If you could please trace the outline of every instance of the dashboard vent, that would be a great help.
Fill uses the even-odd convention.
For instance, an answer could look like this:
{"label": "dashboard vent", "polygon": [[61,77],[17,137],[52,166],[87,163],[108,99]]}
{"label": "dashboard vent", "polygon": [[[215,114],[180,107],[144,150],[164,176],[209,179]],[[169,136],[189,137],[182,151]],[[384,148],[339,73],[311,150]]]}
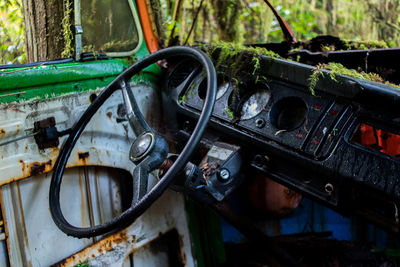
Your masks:
{"label": "dashboard vent", "polygon": [[197,63],[191,60],[185,60],[177,65],[174,70],[173,70],[169,76],[168,81],[168,88],[174,88],[180,85],[190,74],[198,65]]}

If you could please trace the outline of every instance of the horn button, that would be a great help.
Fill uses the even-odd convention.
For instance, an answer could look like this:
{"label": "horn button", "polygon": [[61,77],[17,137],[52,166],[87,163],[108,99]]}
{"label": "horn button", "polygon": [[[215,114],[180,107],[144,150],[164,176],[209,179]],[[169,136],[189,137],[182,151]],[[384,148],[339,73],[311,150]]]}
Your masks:
{"label": "horn button", "polygon": [[154,134],[149,132],[146,132],[138,137],[134,142],[131,147],[130,152],[130,159],[134,162],[136,162],[141,159],[145,157],[150,152],[154,145]]}

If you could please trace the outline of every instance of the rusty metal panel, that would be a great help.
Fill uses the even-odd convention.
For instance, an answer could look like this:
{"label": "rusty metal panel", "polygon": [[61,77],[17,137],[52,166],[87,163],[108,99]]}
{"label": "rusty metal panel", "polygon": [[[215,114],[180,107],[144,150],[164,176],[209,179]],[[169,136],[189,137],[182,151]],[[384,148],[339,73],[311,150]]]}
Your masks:
{"label": "rusty metal panel", "polygon": [[179,233],[180,253],[185,266],[194,266],[195,264],[193,257],[188,227],[183,198],[180,194],[172,191],[167,191],[163,196],[154,203],[149,210],[135,221],[131,226],[96,243],[59,263],[58,266],[74,266],[81,263],[86,263],[91,266],[122,266],[126,258],[132,253],[136,262],[141,264],[136,266],[153,266],[146,263],[157,262],[166,257],[161,253],[153,253],[159,255],[160,259],[153,258],[143,261],[147,256],[142,254],[147,252],[147,250],[140,250],[164,234],[174,229]]}
{"label": "rusty metal panel", "polygon": [[[33,136],[0,147],[0,199],[4,216],[8,253],[3,253],[0,249],[0,265],[3,258],[10,261],[11,266],[48,266],[62,261],[64,266],[72,266],[84,262],[94,266],[108,266],[111,261],[113,266],[129,266],[131,261],[139,263],[144,250],[139,250],[174,228],[178,232],[181,254],[187,266],[194,266],[191,244],[184,205],[183,197],[175,192],[168,192],[132,225],[120,232],[98,241],[102,237],[89,239],[79,239],[66,236],[56,227],[51,218],[48,203],[48,192],[52,167],[61,146],[43,149],[39,149]],[[128,151],[134,136],[128,125],[118,113],[118,107],[123,103],[121,92],[116,92],[100,109],[93,118],[78,141],[70,157],[61,189],[61,207],[68,221],[77,226],[86,226],[106,222],[121,211],[121,196],[119,182],[122,170],[130,173],[134,166],[128,159]],[[93,98],[100,90],[54,97],[50,99],[8,104],[0,104],[0,143],[22,136],[33,131],[34,122],[51,117],[55,118],[57,130],[61,131],[71,127],[77,120]],[[151,123],[153,117],[145,112],[153,107],[149,104],[153,99],[153,91],[146,86],[137,86],[132,88],[140,107]],[[156,262],[163,258],[162,254],[154,252],[147,262]],[[153,177],[149,186],[158,180]],[[66,140],[60,137],[60,145]]]}
{"label": "rusty metal panel", "polygon": [[[10,262],[12,266],[48,266],[63,257],[67,256],[91,244],[93,240],[85,239],[78,239],[67,236],[60,231],[52,221],[48,208],[48,191],[50,180],[47,174],[43,174],[35,177],[34,179],[28,179],[13,183],[2,187],[2,205],[7,218],[8,241],[10,245]],[[61,201],[64,205],[62,207],[67,217],[74,225],[87,225],[89,212],[86,203],[85,191],[82,170],[74,169],[66,170],[66,175],[61,192]]]}
{"label": "rusty metal panel", "polygon": [[[116,123],[118,105],[123,102],[120,93],[116,92],[96,114],[79,140],[71,156],[68,166],[100,165],[122,168],[132,168],[126,155],[132,136],[126,122]],[[77,120],[90,103],[91,96],[100,92],[98,90],[81,94],[70,94],[46,100],[40,100],[21,103],[0,104],[0,131],[4,134],[0,134],[0,142],[7,141],[33,132],[34,122],[42,120],[51,116],[55,117],[57,129],[61,131],[71,127]],[[4,146],[0,146],[0,155],[1,159],[0,168],[0,185],[24,178],[48,172],[51,170],[59,151],[59,146],[45,149],[39,149],[33,136]],[[65,136],[59,142],[65,141]]]}
{"label": "rusty metal panel", "polygon": [[[147,249],[139,250],[169,231],[175,228],[179,235],[180,252],[188,267],[194,265],[188,228],[183,199],[178,193],[169,191],[132,225],[120,232],[93,244],[94,239],[79,239],[67,236],[54,225],[48,210],[48,200],[47,195],[50,181],[49,174],[43,174],[31,179],[26,179],[3,186],[1,200],[8,220],[7,234],[10,247],[9,253],[11,266],[48,266],[58,262],[63,258],[67,258],[61,266],[72,266],[86,261],[91,266],[116,266],[122,266],[127,259],[128,255],[134,252],[133,260],[139,263],[160,261],[166,256],[161,253],[152,252],[151,258]],[[120,200],[117,180],[120,174],[119,170],[93,167],[86,171],[86,167],[67,169],[61,193],[62,208],[66,217],[73,225],[82,226],[89,226],[91,216],[96,223],[104,222],[120,211]],[[95,183],[89,182],[90,190],[87,190],[85,179],[95,181]],[[100,214],[94,212],[96,206],[103,208]],[[93,207],[89,206],[88,197],[92,197]],[[101,194],[94,194],[95,190],[100,190]],[[90,191],[93,195],[86,195]]]}

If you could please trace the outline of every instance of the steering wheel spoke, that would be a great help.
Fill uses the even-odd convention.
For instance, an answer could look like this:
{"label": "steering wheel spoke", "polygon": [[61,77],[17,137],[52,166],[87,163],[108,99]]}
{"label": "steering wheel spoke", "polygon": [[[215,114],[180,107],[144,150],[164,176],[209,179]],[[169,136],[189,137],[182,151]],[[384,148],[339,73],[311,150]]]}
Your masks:
{"label": "steering wheel spoke", "polygon": [[119,82],[122,92],[125,105],[126,112],[129,123],[134,132],[137,137],[147,132],[152,132],[152,130],[145,120],[142,114],[139,109],[139,108],[135,99],[129,83],[129,80],[125,79],[121,79]]}

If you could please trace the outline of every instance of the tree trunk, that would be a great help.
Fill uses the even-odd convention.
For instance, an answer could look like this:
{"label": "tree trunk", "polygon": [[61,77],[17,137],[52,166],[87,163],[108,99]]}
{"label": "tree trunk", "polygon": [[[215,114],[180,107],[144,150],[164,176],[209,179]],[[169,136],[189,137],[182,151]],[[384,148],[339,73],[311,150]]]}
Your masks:
{"label": "tree trunk", "polygon": [[335,26],[334,20],[333,15],[334,17],[333,10],[334,9],[332,0],[327,0],[326,3],[325,9],[328,15],[328,21],[326,26],[327,32],[331,33],[333,35],[334,30]]}
{"label": "tree trunk", "polygon": [[28,62],[42,61],[61,58],[61,54],[63,51],[65,45],[62,26],[63,14],[63,0],[22,0],[25,29],[25,41],[27,49],[27,54]]}
{"label": "tree trunk", "polygon": [[241,6],[240,1],[228,0],[216,0],[211,2],[215,12],[214,16],[217,22],[217,28],[219,36],[222,41],[233,42],[237,41],[240,36],[239,15],[239,11]]}

